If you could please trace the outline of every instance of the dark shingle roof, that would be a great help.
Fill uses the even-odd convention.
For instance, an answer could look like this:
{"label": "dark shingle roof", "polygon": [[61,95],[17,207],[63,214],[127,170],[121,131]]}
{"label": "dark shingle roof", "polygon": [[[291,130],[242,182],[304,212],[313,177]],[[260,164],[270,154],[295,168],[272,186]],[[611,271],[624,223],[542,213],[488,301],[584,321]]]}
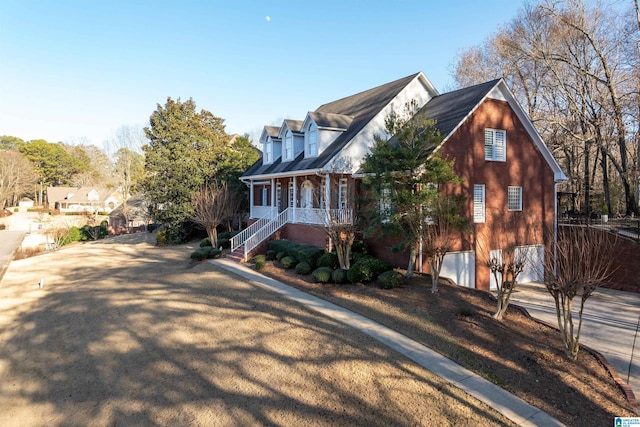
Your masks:
{"label": "dark shingle roof", "polygon": [[427,118],[436,120],[436,126],[443,137],[447,137],[467,116],[498,83],[500,79],[490,81],[437,96],[431,99],[419,112],[426,113]]}
{"label": "dark shingle roof", "polygon": [[277,126],[265,126],[265,128],[267,131],[268,135],[272,137],[273,138],[278,138],[279,133],[281,128]]}
{"label": "dark shingle roof", "polygon": [[309,115],[320,128],[326,128],[346,130],[349,126],[353,120],[352,116],[331,113],[311,112],[310,111]]}
{"label": "dark shingle roof", "polygon": [[305,159],[302,152],[294,161],[282,163],[280,158],[271,164],[263,165],[261,158],[242,175],[244,177],[320,168],[326,164],[368,123],[403,89],[421,73],[417,73],[406,77],[320,106],[315,112],[351,116],[353,119],[346,131],[342,134],[317,157]]}
{"label": "dark shingle roof", "polygon": [[302,128],[303,121],[299,120],[295,120],[287,119],[285,121],[287,125],[292,132],[300,133]]}

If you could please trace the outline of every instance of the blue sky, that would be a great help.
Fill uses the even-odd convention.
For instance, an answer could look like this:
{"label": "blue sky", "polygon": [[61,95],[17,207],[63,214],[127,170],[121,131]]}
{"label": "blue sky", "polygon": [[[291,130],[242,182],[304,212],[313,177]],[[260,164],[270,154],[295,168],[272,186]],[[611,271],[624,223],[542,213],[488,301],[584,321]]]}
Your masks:
{"label": "blue sky", "polygon": [[144,127],[158,103],[164,104],[167,98],[193,98],[198,107],[225,119],[228,133],[249,133],[256,138],[264,125],[279,125],[284,118],[304,119],[305,113],[323,104],[422,70],[440,92],[453,88],[452,69],[457,53],[485,40],[515,15],[524,2],[513,0],[425,0],[367,1],[363,0],[289,1],[135,1],[65,1],[0,0],[0,135],[13,135],[27,140],[42,138],[52,142],[90,143],[100,146],[122,125]]}

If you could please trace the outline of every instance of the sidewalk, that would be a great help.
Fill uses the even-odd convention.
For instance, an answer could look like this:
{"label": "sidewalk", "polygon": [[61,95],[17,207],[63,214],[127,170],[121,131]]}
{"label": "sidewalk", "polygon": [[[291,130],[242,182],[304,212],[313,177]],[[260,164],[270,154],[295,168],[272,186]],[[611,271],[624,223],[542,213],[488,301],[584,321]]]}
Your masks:
{"label": "sidewalk", "polygon": [[[620,377],[634,390],[640,390],[640,339],[636,340],[640,318],[640,294],[603,288],[599,288],[587,301],[584,309],[580,343],[600,352],[615,369]],[[557,327],[557,318],[554,301],[544,285],[536,283],[519,284],[510,301],[524,308],[534,317]],[[577,297],[574,301],[574,313],[576,317],[581,298]]]}
{"label": "sidewalk", "polygon": [[335,320],[342,322],[368,335],[395,350],[413,361],[488,405],[519,425],[524,426],[556,426],[563,425],[548,414],[530,405],[517,397],[430,349],[388,328],[360,315],[264,276],[245,266],[226,259],[217,259],[209,262],[232,272],[265,288],[269,289]]}

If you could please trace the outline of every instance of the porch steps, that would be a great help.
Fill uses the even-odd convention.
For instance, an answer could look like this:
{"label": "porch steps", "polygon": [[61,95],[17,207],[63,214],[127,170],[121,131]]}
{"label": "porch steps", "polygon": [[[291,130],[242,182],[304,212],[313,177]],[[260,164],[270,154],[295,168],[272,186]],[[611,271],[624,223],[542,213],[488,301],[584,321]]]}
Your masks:
{"label": "porch steps", "polygon": [[226,258],[234,261],[238,263],[242,263],[245,261],[244,258],[244,245],[243,245],[226,254]]}

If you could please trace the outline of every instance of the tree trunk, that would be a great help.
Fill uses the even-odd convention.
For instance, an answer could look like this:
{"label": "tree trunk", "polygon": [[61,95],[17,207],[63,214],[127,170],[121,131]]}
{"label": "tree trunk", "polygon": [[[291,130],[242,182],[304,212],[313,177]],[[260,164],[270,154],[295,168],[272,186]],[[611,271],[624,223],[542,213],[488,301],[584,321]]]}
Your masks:
{"label": "tree trunk", "polygon": [[416,261],[417,255],[416,247],[415,245],[411,245],[410,249],[410,253],[408,265],[407,270],[405,277],[413,277],[414,271],[414,266]]}

